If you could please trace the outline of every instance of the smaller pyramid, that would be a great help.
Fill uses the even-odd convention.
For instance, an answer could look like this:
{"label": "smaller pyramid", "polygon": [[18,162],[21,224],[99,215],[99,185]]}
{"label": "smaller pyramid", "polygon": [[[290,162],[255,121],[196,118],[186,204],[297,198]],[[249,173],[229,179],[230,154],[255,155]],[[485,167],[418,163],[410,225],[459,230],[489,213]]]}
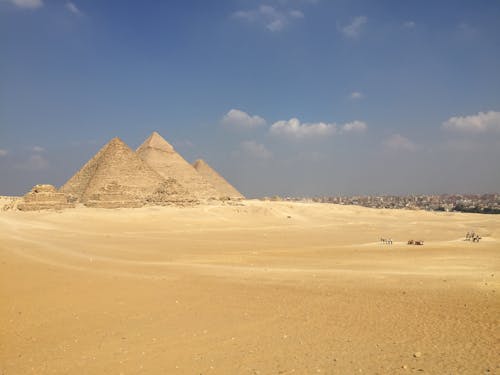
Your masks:
{"label": "smaller pyramid", "polygon": [[146,199],[147,204],[154,205],[159,205],[163,206],[165,205],[188,206],[195,205],[200,202],[190,194],[189,195],[188,191],[173,178],[168,178],[157,187],[153,193],[149,195]]}
{"label": "smaller pyramid", "polygon": [[212,184],[221,195],[223,197],[231,199],[244,199],[245,197],[225,179],[217,172],[207,164],[203,159],[199,159],[194,162],[193,166],[197,171],[201,175],[210,183]]}
{"label": "smaller pyramid", "polygon": [[165,179],[173,178],[181,185],[185,188],[188,193],[192,195],[193,199],[205,200],[212,199],[219,199],[221,194],[206,180],[180,155],[175,150],[163,137],[156,132],[153,132],[136,151],[136,154],[148,165]]}
{"label": "smaller pyramid", "polygon": [[88,206],[108,208],[127,207],[140,207],[147,203],[148,198],[159,190],[166,180],[144,162],[122,141],[118,138],[114,138],[107,144],[61,187],[60,191],[71,196],[72,200],[81,202]]}
{"label": "smaller pyramid", "polygon": [[52,185],[40,184],[42,185],[36,185],[23,197],[21,202],[17,206],[18,209],[22,211],[29,211],[49,209],[61,209],[74,207],[74,204],[68,202],[68,197],[64,193],[58,192],[56,188]]}

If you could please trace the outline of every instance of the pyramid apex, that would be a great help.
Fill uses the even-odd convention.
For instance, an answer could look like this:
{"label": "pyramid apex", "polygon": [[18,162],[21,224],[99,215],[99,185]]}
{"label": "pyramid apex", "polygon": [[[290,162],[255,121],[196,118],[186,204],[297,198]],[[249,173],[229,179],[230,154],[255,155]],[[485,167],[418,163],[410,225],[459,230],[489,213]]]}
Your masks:
{"label": "pyramid apex", "polygon": [[200,165],[206,165],[207,163],[202,159],[197,159],[193,164],[193,165],[195,168]]}
{"label": "pyramid apex", "polygon": [[154,131],[151,134],[137,150],[143,149],[146,148],[153,148],[158,149],[162,151],[174,151],[174,150],[173,146],[168,143],[158,132]]}

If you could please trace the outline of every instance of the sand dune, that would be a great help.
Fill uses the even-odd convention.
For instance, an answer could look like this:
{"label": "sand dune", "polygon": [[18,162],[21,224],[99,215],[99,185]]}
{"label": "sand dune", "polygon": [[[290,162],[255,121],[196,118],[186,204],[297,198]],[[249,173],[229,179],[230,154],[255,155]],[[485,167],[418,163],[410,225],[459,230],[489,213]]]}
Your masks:
{"label": "sand dune", "polygon": [[[75,374],[309,374],[314,373],[337,374],[367,373],[390,374],[421,372],[435,374],[478,374],[499,372],[500,260],[500,217],[491,215],[372,209],[350,206],[276,202],[244,201],[238,205],[215,204],[190,207],[150,207],[112,210],[80,207],[71,210],[30,212],[0,211],[0,374],[70,373]],[[462,241],[467,230],[474,230],[484,237],[479,244]],[[409,238],[425,240],[425,246],[410,246],[405,243]],[[394,245],[382,245],[377,239],[391,236]],[[0,204],[8,204],[10,199],[1,199]]]}

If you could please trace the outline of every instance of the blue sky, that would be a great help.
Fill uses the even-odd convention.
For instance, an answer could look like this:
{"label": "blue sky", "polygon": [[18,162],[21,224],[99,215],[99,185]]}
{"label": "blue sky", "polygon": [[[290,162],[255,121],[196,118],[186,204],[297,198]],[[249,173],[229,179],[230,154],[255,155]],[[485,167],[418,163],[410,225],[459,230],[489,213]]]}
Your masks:
{"label": "blue sky", "polygon": [[118,135],[134,149],[154,130],[159,131],[189,161],[202,156],[248,196],[272,195],[377,194],[475,192],[500,192],[500,1],[414,1],[240,0],[226,1],[0,0],[0,194],[22,194],[36,183],[62,184],[111,138]]}

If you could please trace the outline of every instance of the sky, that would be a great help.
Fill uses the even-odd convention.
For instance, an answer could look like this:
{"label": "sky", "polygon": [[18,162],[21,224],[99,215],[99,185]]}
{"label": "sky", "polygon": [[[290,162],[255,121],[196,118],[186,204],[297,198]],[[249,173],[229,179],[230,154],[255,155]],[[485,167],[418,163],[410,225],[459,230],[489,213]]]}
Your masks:
{"label": "sky", "polygon": [[334,195],[472,193],[500,192],[500,1],[481,0],[459,1],[405,0],[220,0],[216,1],[90,0],[0,0],[0,195],[23,195],[36,183],[63,184],[111,138],[118,136],[135,150],[152,131],[159,131],[189,163],[202,157],[248,197],[279,195],[302,196]]}

